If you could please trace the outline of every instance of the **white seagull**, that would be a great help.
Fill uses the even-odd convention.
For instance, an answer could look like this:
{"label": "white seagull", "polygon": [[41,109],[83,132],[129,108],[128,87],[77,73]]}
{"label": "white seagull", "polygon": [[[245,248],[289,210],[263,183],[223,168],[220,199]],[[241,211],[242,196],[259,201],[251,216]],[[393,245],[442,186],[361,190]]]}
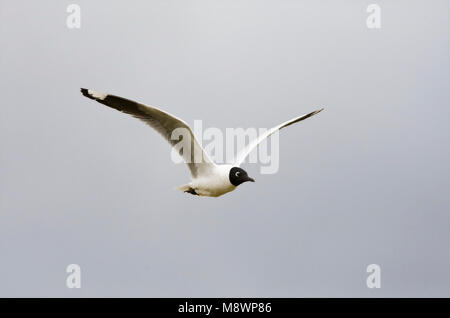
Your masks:
{"label": "white seagull", "polygon": [[[262,141],[277,131],[283,128],[312,116],[323,110],[323,108],[299,117],[294,118],[270,129],[253,141],[239,153],[233,165],[225,164],[215,164],[197,141],[190,127],[182,120],[170,114],[159,109],[141,104],[131,100],[116,96],[98,92],[90,89],[81,88],[81,93],[85,96],[98,102],[132,116],[141,120],[153,128],[165,138],[173,147],[180,140],[174,140],[170,138],[173,130],[179,128],[185,129],[190,135],[192,153],[184,153],[181,148],[179,152],[188,166],[192,177],[191,182],[178,188],[180,190],[195,195],[204,196],[217,197],[234,190],[238,186],[246,181],[254,182],[254,179],[250,178],[245,170],[239,167],[254,148]],[[192,160],[193,154],[202,154],[201,160]]]}

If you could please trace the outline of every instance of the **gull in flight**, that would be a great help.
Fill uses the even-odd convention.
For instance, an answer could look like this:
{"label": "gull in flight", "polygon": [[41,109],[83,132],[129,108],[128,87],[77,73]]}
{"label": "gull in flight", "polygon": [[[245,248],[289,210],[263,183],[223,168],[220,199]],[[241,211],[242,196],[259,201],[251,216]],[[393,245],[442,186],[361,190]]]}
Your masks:
{"label": "gull in flight", "polygon": [[[184,129],[190,136],[192,153],[186,152],[180,149],[179,153],[183,158],[189,169],[192,177],[191,182],[178,188],[180,190],[195,195],[204,196],[217,197],[234,190],[238,186],[246,181],[254,182],[254,179],[250,178],[245,170],[239,167],[250,153],[254,149],[266,138],[281,129],[310,117],[320,112],[323,108],[301,116],[292,119],[270,129],[251,142],[240,152],[239,152],[233,165],[225,164],[215,164],[197,141],[190,127],[182,120],[170,114],[159,109],[117,96],[102,93],[89,89],[81,88],[81,94],[100,103],[132,116],[141,120],[153,128],[159,133],[174,147],[179,140],[175,140],[171,138],[171,133],[178,128]],[[194,154],[201,154],[200,160],[192,160]]]}

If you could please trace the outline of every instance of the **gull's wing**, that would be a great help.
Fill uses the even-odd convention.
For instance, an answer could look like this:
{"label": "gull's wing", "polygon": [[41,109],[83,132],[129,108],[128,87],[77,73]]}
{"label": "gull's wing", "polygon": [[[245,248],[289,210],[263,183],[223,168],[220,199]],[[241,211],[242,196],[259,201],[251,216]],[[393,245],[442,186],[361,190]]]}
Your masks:
{"label": "gull's wing", "polygon": [[189,126],[184,121],[156,108],[148,106],[120,97],[112,95],[100,93],[95,91],[82,88],[81,93],[85,96],[98,102],[132,116],[141,120],[153,128],[165,138],[173,147],[180,141],[171,139],[171,135],[174,129],[181,128],[190,134],[191,146],[191,154],[188,150],[184,154],[181,148],[179,152],[188,166],[192,176],[195,178],[199,176],[207,174],[216,166],[198,142]]}
{"label": "gull's wing", "polygon": [[265,139],[277,131],[283,128],[303,120],[312,116],[322,111],[323,109],[318,110],[302,116],[294,118],[279,125],[268,130],[263,134],[256,139],[249,143],[249,145],[239,152],[235,160],[235,165],[238,166],[242,164],[247,156],[249,155],[251,151],[255,149],[258,145],[260,143]]}

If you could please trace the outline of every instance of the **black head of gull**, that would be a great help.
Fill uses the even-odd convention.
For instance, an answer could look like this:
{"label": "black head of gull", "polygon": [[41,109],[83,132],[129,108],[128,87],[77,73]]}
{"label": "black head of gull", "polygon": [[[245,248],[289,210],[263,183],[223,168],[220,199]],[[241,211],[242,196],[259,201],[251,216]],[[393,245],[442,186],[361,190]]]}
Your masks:
{"label": "black head of gull", "polygon": [[237,167],[234,167],[230,169],[229,178],[230,182],[235,186],[237,186],[243,183],[248,181],[252,182],[256,182],[255,181],[254,179],[249,177],[246,171],[241,168]]}

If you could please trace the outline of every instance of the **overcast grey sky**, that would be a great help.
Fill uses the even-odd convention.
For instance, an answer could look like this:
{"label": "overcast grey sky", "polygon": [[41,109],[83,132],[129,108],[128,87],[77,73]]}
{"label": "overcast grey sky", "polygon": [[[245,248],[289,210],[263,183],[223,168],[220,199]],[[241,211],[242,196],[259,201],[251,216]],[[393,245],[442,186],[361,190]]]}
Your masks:
{"label": "overcast grey sky", "polygon": [[[247,1],[22,1],[0,0],[0,89],[2,93],[0,127],[0,296],[143,296],[202,296],[329,297],[450,296],[450,195],[449,1]],[[170,162],[170,148],[158,134],[136,120],[87,99],[79,94],[79,87],[93,88],[163,108],[190,123],[202,118],[204,127],[270,127],[323,105],[325,112],[280,132],[280,171],[275,175],[260,175],[256,163],[243,166],[257,182],[243,184],[238,190],[219,198],[200,198],[172,190],[190,180],[187,167]],[[382,27],[378,31],[366,28],[366,7],[375,2],[382,7]],[[82,289],[68,289],[65,284],[67,264],[80,264],[82,272]],[[66,28],[66,6],[74,2],[81,6],[81,29]],[[381,265],[381,289],[366,288],[366,266],[373,263]]]}

